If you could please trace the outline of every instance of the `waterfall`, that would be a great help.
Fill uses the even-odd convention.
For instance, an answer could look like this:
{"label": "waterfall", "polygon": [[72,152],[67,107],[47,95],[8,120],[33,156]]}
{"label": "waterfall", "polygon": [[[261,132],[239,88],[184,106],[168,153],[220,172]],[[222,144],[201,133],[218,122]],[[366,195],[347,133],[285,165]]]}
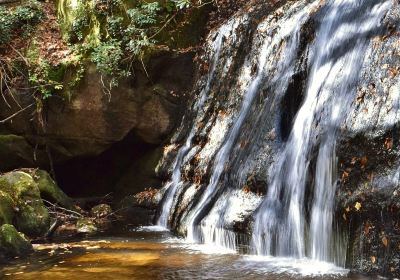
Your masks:
{"label": "waterfall", "polygon": [[[293,70],[293,66],[296,56],[299,43],[299,38],[300,28],[309,15],[303,10],[297,12],[294,6],[291,17],[281,19],[276,25],[279,26],[277,33],[271,32],[273,36],[266,36],[258,56],[257,70],[254,78],[249,84],[247,89],[244,94],[243,101],[237,117],[234,121],[223,143],[215,157],[212,168],[210,181],[201,197],[189,215],[187,226],[187,239],[191,242],[203,242],[235,250],[236,245],[235,234],[222,228],[223,222],[223,214],[216,220],[210,220],[204,219],[204,213],[209,207],[215,198],[219,190],[218,185],[227,163],[231,156],[231,152],[241,130],[242,126],[248,115],[255,98],[260,91],[260,89],[267,79],[266,73],[277,67],[278,69],[277,77],[282,76],[282,80],[278,83],[280,89],[287,87],[289,80],[288,78]],[[286,41],[280,62],[280,67],[273,62],[276,55],[275,51]]]}
{"label": "waterfall", "polygon": [[[163,227],[167,228],[171,210],[174,209],[174,200],[179,189],[182,184],[181,179],[181,168],[185,163],[185,157],[192,147],[192,142],[196,132],[196,126],[193,125],[183,146],[179,150],[173,164],[172,180],[166,186],[167,189],[164,195],[161,209],[161,213],[158,219],[157,224]],[[194,124],[201,118],[203,107],[206,101],[215,75],[215,71],[220,57],[220,54],[224,39],[229,33],[231,29],[229,25],[223,25],[218,31],[217,36],[212,45],[212,51],[211,66],[207,75],[205,86],[200,92],[198,101],[194,104],[194,109],[197,113],[197,114]]]}
{"label": "waterfall", "polygon": [[[334,229],[333,224],[334,206],[336,186],[336,164],[335,143],[342,123],[353,97],[349,92],[355,92],[360,73],[359,73],[372,36],[380,26],[380,21],[389,8],[391,1],[335,0],[328,2],[323,12],[316,38],[311,50],[311,58],[309,62],[310,75],[304,101],[295,118],[290,136],[276,163],[267,194],[255,217],[252,244],[257,254],[265,255],[288,256],[300,258],[307,257],[323,261],[345,260],[345,258],[335,256],[332,241]],[[307,180],[311,169],[311,154],[314,149],[318,151],[315,174],[310,174],[315,180],[310,222],[307,222],[307,204],[306,190],[313,188]]]}
{"label": "waterfall", "polygon": [[[253,254],[332,262],[344,267],[345,261],[345,240],[335,222],[335,201],[338,181],[336,147],[342,128],[355,96],[366,56],[371,49],[371,39],[382,32],[381,21],[391,6],[391,0],[329,0],[325,1],[296,1],[285,5],[256,23],[257,27],[250,32],[252,47],[231,70],[226,64],[231,50],[238,47],[234,38],[240,34],[239,22],[242,15],[227,22],[208,38],[211,62],[205,83],[193,108],[195,115],[192,121],[192,128],[174,160],[171,181],[167,183],[158,224],[167,227],[171,218],[173,209],[178,209],[181,203],[183,209],[176,218],[182,233],[186,229],[188,242],[204,243],[236,250],[239,239],[234,228],[233,212],[243,187],[243,178],[248,179],[256,167],[248,163],[256,157],[245,155],[246,151],[268,153],[274,153],[262,167],[268,169],[267,176],[268,185],[265,196],[252,194],[257,197],[244,212],[253,214],[253,220],[250,247]],[[273,112],[283,99],[299,98],[303,98],[293,117],[288,122],[287,132],[277,140],[267,140],[271,127],[275,129],[280,115]],[[200,187],[196,182],[185,188],[181,176],[181,169],[194,157],[203,164],[193,163],[196,175],[210,174],[209,181]],[[220,104],[215,105],[220,83],[222,91],[229,86],[232,90],[227,95],[228,118],[221,120],[215,112],[211,121],[204,119],[204,111],[211,108],[218,112]],[[196,135],[208,134],[210,140],[203,146],[193,147],[193,140]],[[247,140],[250,148],[242,150],[240,140]],[[230,78],[229,73],[237,74],[232,83],[222,83]],[[204,122],[207,128],[202,130],[198,124]],[[270,122],[263,122],[262,118],[271,118]],[[247,165],[240,170],[243,160]],[[237,105],[237,95],[242,103]]]}

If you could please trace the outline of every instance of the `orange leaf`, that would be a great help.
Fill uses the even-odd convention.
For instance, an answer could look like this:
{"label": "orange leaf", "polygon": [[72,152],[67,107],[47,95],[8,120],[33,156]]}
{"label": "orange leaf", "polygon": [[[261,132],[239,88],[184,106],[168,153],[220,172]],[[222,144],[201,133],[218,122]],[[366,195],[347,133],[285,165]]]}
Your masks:
{"label": "orange leaf", "polygon": [[387,150],[391,150],[393,147],[393,139],[391,138],[386,138],[385,140],[385,144],[384,144]]}
{"label": "orange leaf", "polygon": [[388,240],[385,235],[382,239],[382,242],[385,247],[389,246],[388,245]]}
{"label": "orange leaf", "polygon": [[362,157],[360,161],[361,167],[361,168],[365,168],[366,163],[367,165],[368,160],[366,156]]}

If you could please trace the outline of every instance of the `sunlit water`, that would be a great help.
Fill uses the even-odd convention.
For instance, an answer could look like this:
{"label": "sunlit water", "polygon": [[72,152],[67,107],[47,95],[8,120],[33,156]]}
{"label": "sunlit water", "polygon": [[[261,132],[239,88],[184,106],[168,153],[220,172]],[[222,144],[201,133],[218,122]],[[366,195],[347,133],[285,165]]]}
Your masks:
{"label": "sunlit water", "polygon": [[26,259],[15,259],[10,265],[0,266],[0,279],[98,279],[240,279],[338,279],[342,280],[353,279],[367,279],[359,276],[348,276],[346,270],[335,267],[329,264],[312,262],[308,260],[244,256],[214,247],[210,248],[205,245],[191,245],[165,231],[158,227],[150,227],[148,228],[136,228],[108,236],[100,236],[83,241],[53,244],[35,245],[36,253]]}

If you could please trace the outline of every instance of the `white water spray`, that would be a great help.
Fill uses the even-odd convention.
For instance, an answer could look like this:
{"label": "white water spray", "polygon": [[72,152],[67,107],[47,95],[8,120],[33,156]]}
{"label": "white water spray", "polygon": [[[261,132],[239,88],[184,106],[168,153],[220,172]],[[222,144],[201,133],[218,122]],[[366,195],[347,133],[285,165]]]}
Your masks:
{"label": "white water spray", "polygon": [[[328,3],[312,50],[311,69],[305,100],[296,116],[291,134],[277,163],[267,195],[256,217],[253,238],[253,246],[257,254],[264,255],[289,256],[298,258],[309,257],[322,261],[339,261],[342,266],[345,260],[345,256],[335,256],[338,244],[332,244],[334,205],[336,186],[336,165],[335,144],[340,124],[345,116],[352,96],[349,92],[355,91],[366,51],[375,28],[379,28],[379,22],[390,7],[390,1],[335,0]],[[312,152],[314,148],[315,124],[319,119],[324,120],[319,125],[321,142],[317,159],[316,171],[313,175],[315,182],[310,225],[306,220],[306,206],[305,195],[306,189],[311,187],[307,180]],[[310,233],[309,242],[307,236],[308,228]]]}

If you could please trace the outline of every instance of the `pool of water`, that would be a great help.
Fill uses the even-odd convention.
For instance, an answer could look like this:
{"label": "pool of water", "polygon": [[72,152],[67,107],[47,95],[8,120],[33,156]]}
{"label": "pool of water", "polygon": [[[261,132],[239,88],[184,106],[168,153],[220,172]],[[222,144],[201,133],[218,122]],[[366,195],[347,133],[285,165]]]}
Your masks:
{"label": "pool of water", "polygon": [[89,238],[81,241],[73,241],[66,243],[43,244],[35,245],[36,253],[25,259],[15,259],[8,265],[0,265],[0,279],[40,280],[65,279],[90,280],[115,279],[121,280],[130,279],[240,279],[246,280],[257,279],[273,280],[278,279],[286,280],[291,279],[338,279],[342,280],[359,279],[369,279],[361,276],[349,276],[347,270],[324,263],[318,263],[307,260],[293,260],[293,259],[244,256],[213,246],[188,244],[159,228],[146,227],[127,230],[111,236],[101,236]]}

